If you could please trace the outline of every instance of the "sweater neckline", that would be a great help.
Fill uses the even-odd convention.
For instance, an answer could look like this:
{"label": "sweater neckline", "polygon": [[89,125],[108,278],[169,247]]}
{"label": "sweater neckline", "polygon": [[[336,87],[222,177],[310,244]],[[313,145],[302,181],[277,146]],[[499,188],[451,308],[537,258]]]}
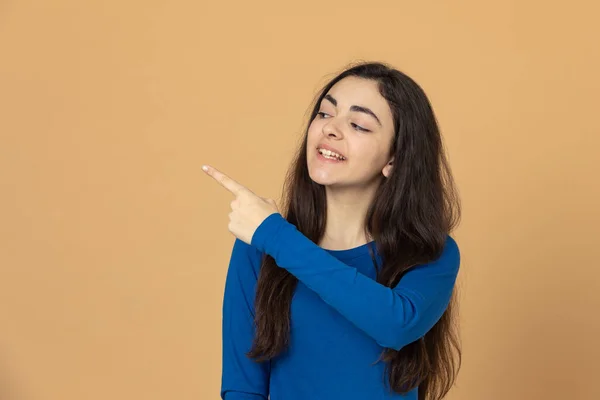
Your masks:
{"label": "sweater neckline", "polygon": [[369,246],[372,246],[373,251],[375,252],[375,242],[374,240],[353,248],[337,250],[323,249],[335,257],[340,260],[345,260],[345,261],[360,257],[365,255],[369,255]]}

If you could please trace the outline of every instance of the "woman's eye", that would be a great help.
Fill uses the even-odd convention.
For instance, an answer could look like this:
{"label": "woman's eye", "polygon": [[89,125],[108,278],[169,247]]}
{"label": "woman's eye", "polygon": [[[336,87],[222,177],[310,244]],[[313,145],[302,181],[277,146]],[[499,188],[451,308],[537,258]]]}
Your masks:
{"label": "woman's eye", "polygon": [[356,129],[360,131],[368,132],[370,131],[356,124],[352,123],[351,125]]}
{"label": "woman's eye", "polygon": [[[362,127],[354,123],[351,123],[352,126],[357,130],[363,132],[370,132],[369,130]],[[317,115],[318,117],[323,118],[329,117],[329,115],[324,112],[321,111],[317,113]]]}

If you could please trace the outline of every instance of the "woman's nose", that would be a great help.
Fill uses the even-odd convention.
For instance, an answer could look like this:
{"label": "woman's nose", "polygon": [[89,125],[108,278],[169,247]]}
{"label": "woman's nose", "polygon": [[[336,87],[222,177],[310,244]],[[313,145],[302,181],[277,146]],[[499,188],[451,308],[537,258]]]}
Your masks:
{"label": "woman's nose", "polygon": [[341,137],[341,131],[333,121],[331,121],[323,127],[323,133],[329,136],[331,135],[337,137]]}

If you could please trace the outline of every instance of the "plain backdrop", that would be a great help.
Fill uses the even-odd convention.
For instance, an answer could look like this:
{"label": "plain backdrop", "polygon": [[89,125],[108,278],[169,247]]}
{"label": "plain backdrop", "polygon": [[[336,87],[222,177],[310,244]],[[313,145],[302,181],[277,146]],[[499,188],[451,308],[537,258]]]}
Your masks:
{"label": "plain backdrop", "polygon": [[319,87],[352,61],[386,61],[413,77],[426,91],[436,112],[463,204],[463,222],[454,234],[463,253],[459,285],[464,364],[449,400],[599,399],[600,275],[600,187],[600,119],[600,29],[597,24],[600,6],[592,1],[549,2],[540,0],[478,1],[349,1],[254,2],[3,0],[0,11],[0,399],[63,400],[137,399],[218,399],[221,369],[221,306],[225,277],[234,238],[227,230],[230,194],[199,170],[203,162],[213,165],[264,197],[279,198],[284,175],[305,126],[308,108]]}

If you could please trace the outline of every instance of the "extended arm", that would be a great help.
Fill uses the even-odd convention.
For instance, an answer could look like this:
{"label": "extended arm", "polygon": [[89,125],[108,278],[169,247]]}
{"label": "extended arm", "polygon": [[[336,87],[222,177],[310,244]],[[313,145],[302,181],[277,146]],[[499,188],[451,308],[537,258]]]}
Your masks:
{"label": "extended arm", "polygon": [[252,238],[252,245],[273,257],[278,265],[287,270],[320,296],[323,300],[382,346],[397,350],[423,336],[439,319],[448,305],[459,269],[460,255],[456,242],[448,236],[443,253],[440,258],[432,262],[415,267],[406,273],[395,288],[389,288],[360,273],[357,269],[342,262],[310,240],[284,219],[281,214],[275,213],[266,218],[257,229]]}

